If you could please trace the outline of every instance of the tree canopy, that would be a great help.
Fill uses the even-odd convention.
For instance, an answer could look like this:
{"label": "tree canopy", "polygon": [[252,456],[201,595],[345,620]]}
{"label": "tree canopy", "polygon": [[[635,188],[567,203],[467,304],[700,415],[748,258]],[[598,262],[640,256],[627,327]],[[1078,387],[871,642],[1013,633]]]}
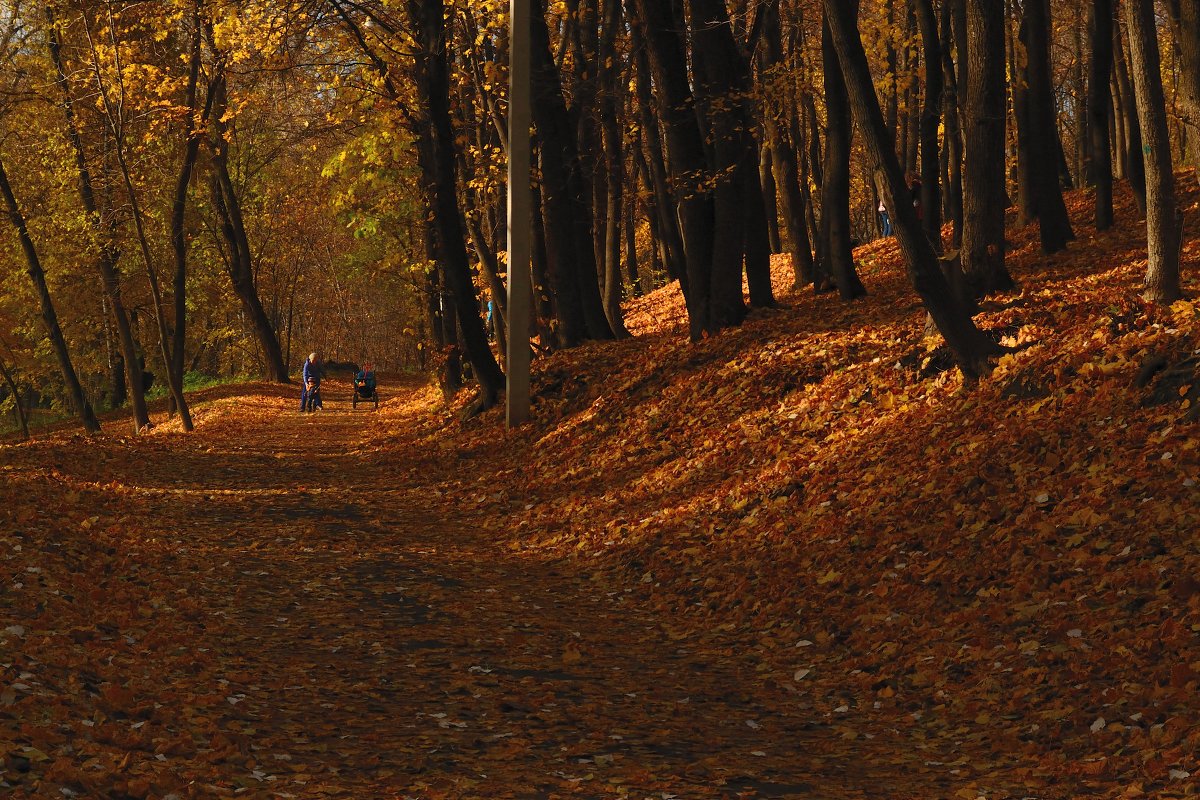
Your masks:
{"label": "tree canopy", "polygon": [[[503,391],[508,271],[505,222],[508,83],[508,6],[497,0],[330,0],[21,2],[0,10],[0,153],[10,225],[0,235],[0,354],[16,388],[0,387],[4,404],[77,413],[132,404],[137,429],[149,423],[143,395],[158,386],[186,420],[185,382],[250,375],[283,382],[312,349],[332,361],[435,374],[448,392],[476,381],[484,409]],[[709,338],[776,303],[768,272],[772,256],[789,260],[798,286],[837,291],[844,302],[873,302],[852,248],[885,234],[898,237],[914,288],[965,375],[982,376],[1002,351],[971,319],[978,299],[1014,288],[1005,265],[1004,215],[1037,227],[1046,254],[1068,248],[1074,235],[1061,198],[1064,187],[1096,186],[1096,227],[1111,225],[1113,180],[1129,180],[1147,217],[1146,297],[1158,303],[1178,299],[1180,230],[1174,171],[1195,166],[1200,140],[1200,48],[1196,0],[1068,0],[874,0],[852,3],[806,0],[540,1],[532,25],[535,208],[532,270],[534,320],[528,333],[540,353],[628,335],[621,302],[670,282],[685,296],[690,339]]]}

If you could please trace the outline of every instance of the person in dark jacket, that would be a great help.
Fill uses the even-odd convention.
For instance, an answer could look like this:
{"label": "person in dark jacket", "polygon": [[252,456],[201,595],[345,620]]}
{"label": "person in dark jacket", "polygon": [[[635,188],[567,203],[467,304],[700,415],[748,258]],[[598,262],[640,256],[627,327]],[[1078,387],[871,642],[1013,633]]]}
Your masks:
{"label": "person in dark jacket", "polygon": [[304,363],[301,382],[302,390],[300,405],[300,412],[315,411],[322,408],[322,404],[320,392],[320,382],[323,372],[319,362],[319,354],[313,351]]}

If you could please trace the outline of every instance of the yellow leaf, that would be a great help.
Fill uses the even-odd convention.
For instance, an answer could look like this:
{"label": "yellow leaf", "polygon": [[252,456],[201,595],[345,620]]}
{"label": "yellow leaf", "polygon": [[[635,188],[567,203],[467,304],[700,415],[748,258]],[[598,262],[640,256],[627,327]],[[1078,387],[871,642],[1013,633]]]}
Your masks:
{"label": "yellow leaf", "polygon": [[816,580],[819,585],[823,585],[835,582],[840,578],[841,573],[831,569]]}

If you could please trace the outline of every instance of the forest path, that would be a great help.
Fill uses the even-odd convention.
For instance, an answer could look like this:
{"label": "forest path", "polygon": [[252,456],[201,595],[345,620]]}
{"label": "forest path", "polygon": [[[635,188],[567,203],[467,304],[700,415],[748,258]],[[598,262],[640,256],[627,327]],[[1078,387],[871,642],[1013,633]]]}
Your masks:
{"label": "forest path", "polygon": [[[366,442],[375,416],[339,400],[343,386],[326,386],[326,411],[302,416],[281,396],[258,411],[231,405],[205,419],[202,433],[148,437],[135,443],[136,458],[100,442],[85,462],[57,464],[58,480],[81,487],[118,486],[135,505],[140,535],[127,537],[111,577],[120,586],[145,586],[141,600],[93,590],[88,618],[99,627],[71,637],[96,645],[116,639],[120,652],[72,650],[85,688],[68,716],[91,717],[73,757],[39,787],[51,795],[56,785],[84,794],[117,788],[116,796],[184,796],[481,798],[624,797],[847,797],[908,796],[902,770],[871,754],[872,741],[852,740],[756,675],[753,659],[716,633],[703,637],[673,629],[644,602],[644,587],[617,585],[574,564],[536,562],[507,548],[504,521],[457,516],[436,468],[425,472],[422,485],[397,485]],[[421,458],[414,443],[388,442],[386,464]]]}

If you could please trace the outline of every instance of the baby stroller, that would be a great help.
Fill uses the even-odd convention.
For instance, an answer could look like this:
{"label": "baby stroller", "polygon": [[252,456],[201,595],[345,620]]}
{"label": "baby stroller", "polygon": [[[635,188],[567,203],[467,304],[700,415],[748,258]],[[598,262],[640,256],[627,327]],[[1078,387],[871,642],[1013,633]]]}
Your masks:
{"label": "baby stroller", "polygon": [[378,398],[376,376],[370,365],[368,364],[363,366],[361,370],[354,375],[353,382],[352,408],[356,408],[360,401],[364,403],[371,402],[374,408],[378,408]]}

